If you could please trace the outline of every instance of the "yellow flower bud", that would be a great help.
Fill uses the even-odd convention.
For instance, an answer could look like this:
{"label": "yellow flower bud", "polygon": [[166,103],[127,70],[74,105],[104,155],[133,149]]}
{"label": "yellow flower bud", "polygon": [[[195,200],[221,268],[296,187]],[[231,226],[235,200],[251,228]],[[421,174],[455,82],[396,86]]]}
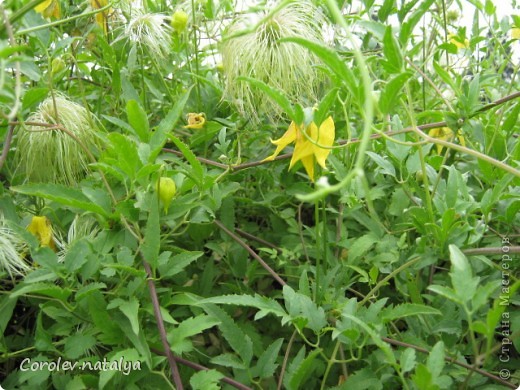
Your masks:
{"label": "yellow flower bud", "polygon": [[156,189],[159,195],[159,198],[163,204],[165,214],[168,213],[168,209],[176,193],[176,187],[175,183],[171,178],[165,177],[161,177],[157,183]]}
{"label": "yellow flower bud", "polygon": [[188,22],[188,17],[187,13],[181,10],[176,10],[178,11],[175,11],[172,17],[171,24],[172,28],[179,34],[185,30]]}

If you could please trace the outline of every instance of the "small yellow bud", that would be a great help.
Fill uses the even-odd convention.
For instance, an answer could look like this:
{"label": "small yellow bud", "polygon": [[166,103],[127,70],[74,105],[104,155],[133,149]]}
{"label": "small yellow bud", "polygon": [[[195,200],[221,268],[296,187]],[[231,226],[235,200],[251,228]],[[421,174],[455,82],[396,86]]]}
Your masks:
{"label": "small yellow bud", "polygon": [[159,195],[159,198],[163,204],[165,214],[168,213],[168,209],[176,193],[176,187],[175,183],[171,178],[165,177],[161,177],[157,183],[156,189]]}
{"label": "small yellow bud", "polygon": [[181,10],[176,10],[178,11],[175,11],[172,17],[171,24],[172,28],[179,34],[185,30],[188,22],[188,17],[187,13]]}

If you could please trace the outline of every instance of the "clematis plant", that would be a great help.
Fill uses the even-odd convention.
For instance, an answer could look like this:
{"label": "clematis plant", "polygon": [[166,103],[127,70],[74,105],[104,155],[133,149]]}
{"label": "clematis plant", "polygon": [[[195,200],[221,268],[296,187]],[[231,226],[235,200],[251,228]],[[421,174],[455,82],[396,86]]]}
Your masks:
{"label": "clematis plant", "polygon": [[272,155],[263,160],[268,161],[274,160],[285,147],[294,142],[295,144],[294,150],[289,167],[290,170],[297,162],[301,160],[304,167],[312,182],[314,182],[315,164],[318,163],[321,167],[326,168],[326,160],[330,153],[335,136],[335,127],[333,119],[329,116],[319,127],[313,122],[307,125],[298,125],[293,121],[284,135],[280,139],[270,141],[278,147]]}

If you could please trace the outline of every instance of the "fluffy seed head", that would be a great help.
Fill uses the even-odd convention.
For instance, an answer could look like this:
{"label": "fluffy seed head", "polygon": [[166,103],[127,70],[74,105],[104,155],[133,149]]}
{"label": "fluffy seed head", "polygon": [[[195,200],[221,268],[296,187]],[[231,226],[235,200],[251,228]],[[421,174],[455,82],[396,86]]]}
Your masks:
{"label": "fluffy seed head", "polygon": [[4,220],[0,217],[0,269],[6,271],[12,279],[17,275],[23,275],[32,268],[23,260],[22,253],[27,249],[27,245],[20,237],[7,227]]}
{"label": "fluffy seed head", "polygon": [[[86,151],[81,145],[90,150],[95,148],[99,143],[97,132],[93,117],[85,108],[58,94],[54,99],[50,97],[44,100],[33,114],[26,120],[27,125],[18,129],[16,157],[19,171],[31,182],[47,182],[71,185],[77,184],[88,170],[89,159]],[[49,127],[53,125],[57,125],[65,130]]]}
{"label": "fluffy seed head", "polygon": [[233,101],[242,114],[257,121],[260,115],[265,114],[273,120],[283,114],[277,103],[244,81],[236,80],[242,76],[251,77],[259,80],[274,88],[281,90],[294,102],[304,103],[315,100],[319,84],[323,81],[316,69],[319,59],[303,46],[289,42],[279,42],[279,38],[292,37],[299,37],[318,42],[322,41],[320,26],[320,13],[312,4],[304,1],[291,3],[258,24],[252,33],[246,30],[255,26],[255,21],[251,21],[252,15],[239,16],[231,25],[222,46],[223,70],[225,77],[225,95]]}
{"label": "fluffy seed head", "polygon": [[170,50],[170,46],[172,33],[172,27],[166,21],[166,16],[159,13],[147,13],[141,6],[131,9],[129,21],[125,28],[125,35],[132,41],[141,47],[145,47],[152,54],[161,57],[166,57]]}

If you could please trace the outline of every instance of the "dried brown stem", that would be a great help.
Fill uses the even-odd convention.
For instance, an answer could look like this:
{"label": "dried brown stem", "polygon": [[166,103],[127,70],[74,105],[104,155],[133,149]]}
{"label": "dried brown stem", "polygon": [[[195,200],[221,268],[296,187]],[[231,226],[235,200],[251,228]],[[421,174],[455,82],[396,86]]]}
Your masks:
{"label": "dried brown stem", "polygon": [[160,309],[160,304],[158,298],[153,276],[151,268],[148,262],[143,258],[143,265],[147,274],[147,280],[155,316],[159,333],[167,359],[168,359],[175,386],[177,390],[183,390],[183,386],[175,358],[172,352],[168,341],[163,319]]}

